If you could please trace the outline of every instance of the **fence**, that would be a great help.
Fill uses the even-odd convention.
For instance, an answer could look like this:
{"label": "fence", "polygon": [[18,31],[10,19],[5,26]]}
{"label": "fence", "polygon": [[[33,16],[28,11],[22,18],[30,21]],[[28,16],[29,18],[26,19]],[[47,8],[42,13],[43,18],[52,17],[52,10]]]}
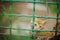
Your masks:
{"label": "fence", "polygon": [[[3,39],[1,40],[5,39],[3,40],[34,40],[36,39],[33,39],[26,37],[23,38],[19,36],[20,37],[17,37],[12,36],[12,29],[15,30],[21,30],[32,31],[32,37],[34,38],[34,33],[33,32],[37,30],[33,30],[34,28],[34,24],[35,18],[42,18],[51,19],[55,19],[56,21],[56,29],[57,27],[59,18],[60,20],[59,15],[59,4],[60,6],[59,0],[58,0],[55,2],[48,2],[47,0],[45,1],[39,0],[41,1],[35,0],[1,0],[1,2],[10,2],[10,8],[9,6],[10,14],[5,14],[8,15],[10,18],[10,26],[8,27],[0,26],[0,28],[3,28],[10,29],[10,35],[5,37],[7,37],[7,38],[3,37],[3,34],[1,38]],[[35,4],[38,4],[36,3],[41,4],[50,4],[57,5],[57,10],[56,17],[52,17],[44,16],[36,16],[35,9]],[[32,30],[26,29],[16,29],[12,28],[12,16],[27,17],[29,17],[33,18],[32,21],[33,21]],[[24,15],[16,14],[12,13],[12,3],[14,2],[20,2],[29,3],[33,3],[33,10],[32,15]],[[55,36],[58,32],[58,29],[57,29],[53,31],[49,30],[45,31],[45,29],[43,32],[47,32],[52,31],[50,32],[55,32]],[[20,38],[21,38],[23,39],[18,39]],[[42,32],[42,30],[40,31]],[[16,39],[14,38],[18,38]],[[48,8],[47,7],[47,9],[48,9]],[[10,38],[8,38],[8,37],[9,37]],[[27,38],[28,39],[26,39],[26,38]]]}

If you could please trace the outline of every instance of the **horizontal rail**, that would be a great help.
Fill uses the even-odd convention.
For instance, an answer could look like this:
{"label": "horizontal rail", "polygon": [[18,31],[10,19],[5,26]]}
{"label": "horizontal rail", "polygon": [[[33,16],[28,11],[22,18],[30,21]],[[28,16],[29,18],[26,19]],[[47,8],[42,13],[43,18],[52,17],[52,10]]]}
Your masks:
{"label": "horizontal rail", "polygon": [[[35,30],[33,29],[34,32],[55,32],[57,30]],[[15,28],[11,28],[12,30],[21,30],[28,31],[32,31],[32,29],[25,29]],[[4,27],[0,26],[0,28],[7,29],[11,29],[9,28],[11,27]],[[60,30],[57,31],[60,32]]]}
{"label": "horizontal rail", "polygon": [[[37,1],[25,1],[15,0],[17,1],[13,0],[11,1],[14,2],[19,2],[28,3],[32,3],[36,2],[34,3],[46,4],[46,3],[49,4],[55,4],[56,6],[57,3],[60,4],[60,2],[47,2],[49,1],[45,2],[43,2],[39,1],[41,2]],[[6,2],[10,2],[10,0],[2,0],[0,1]]]}
{"label": "horizontal rail", "polygon": [[[18,14],[6,14],[6,16],[13,16],[11,17],[15,16],[20,17],[25,17],[32,18],[33,16],[34,15],[30,15]],[[35,16],[36,18],[40,18],[51,19],[57,19],[57,17],[55,16]],[[60,18],[60,17],[58,18],[59,20]],[[2,16],[4,16],[3,14]]]}

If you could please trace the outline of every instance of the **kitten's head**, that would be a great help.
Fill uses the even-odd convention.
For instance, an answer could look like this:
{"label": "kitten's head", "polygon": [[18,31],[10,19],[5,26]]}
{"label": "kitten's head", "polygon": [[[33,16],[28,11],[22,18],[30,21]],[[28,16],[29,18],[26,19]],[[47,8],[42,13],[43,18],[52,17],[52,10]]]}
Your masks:
{"label": "kitten's head", "polygon": [[[35,30],[39,30],[43,28],[43,26],[46,22],[47,21],[39,18],[35,18],[34,24],[34,28]],[[33,22],[31,19],[31,27]]]}

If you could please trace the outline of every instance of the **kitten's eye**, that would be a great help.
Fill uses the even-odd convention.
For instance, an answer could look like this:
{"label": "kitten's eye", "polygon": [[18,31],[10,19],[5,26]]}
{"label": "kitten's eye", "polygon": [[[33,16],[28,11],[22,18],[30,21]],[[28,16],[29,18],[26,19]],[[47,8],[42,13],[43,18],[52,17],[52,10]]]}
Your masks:
{"label": "kitten's eye", "polygon": [[37,26],[37,24],[34,25]]}
{"label": "kitten's eye", "polygon": [[39,27],[41,27],[40,25]]}

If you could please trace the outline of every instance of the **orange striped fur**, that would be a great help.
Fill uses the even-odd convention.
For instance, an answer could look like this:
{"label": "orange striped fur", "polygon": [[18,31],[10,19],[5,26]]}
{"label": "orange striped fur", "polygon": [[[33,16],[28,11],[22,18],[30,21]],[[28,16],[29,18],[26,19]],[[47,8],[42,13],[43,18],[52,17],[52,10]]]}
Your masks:
{"label": "orange striped fur", "polygon": [[[48,21],[44,20],[43,20],[39,18],[35,18],[35,23],[34,21],[35,24],[34,29],[39,30],[50,30],[48,28],[44,27],[44,24]],[[52,32],[35,32],[35,37],[42,36],[50,37],[54,35],[53,34]],[[32,33],[31,31],[30,34]],[[31,22],[32,24],[32,21]],[[36,24],[37,24],[37,25],[36,26]]]}

